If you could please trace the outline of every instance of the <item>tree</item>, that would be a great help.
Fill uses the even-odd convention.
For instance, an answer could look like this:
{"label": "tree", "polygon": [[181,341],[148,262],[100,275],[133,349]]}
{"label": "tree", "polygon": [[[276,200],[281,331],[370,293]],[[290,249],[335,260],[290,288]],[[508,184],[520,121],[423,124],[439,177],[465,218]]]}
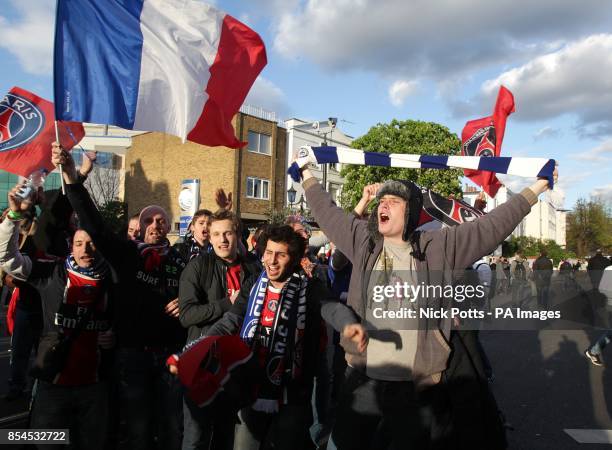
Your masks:
{"label": "tree", "polygon": [[128,220],[127,203],[116,200],[108,202],[101,207],[99,207],[99,210],[104,222],[112,232],[124,235],[127,228]]}
{"label": "tree", "polygon": [[572,212],[567,215],[566,240],[568,249],[573,251],[580,257],[585,257],[593,254],[597,249],[601,249],[606,253],[612,252],[612,212],[609,204],[604,203],[601,199],[594,198],[588,201],[582,198],[577,200]]}
{"label": "tree", "polygon": [[[362,149],[366,151],[375,151],[387,153],[407,153],[437,155],[456,155],[460,153],[460,139],[445,127],[436,123],[411,120],[400,121],[395,119],[388,124],[378,124],[370,129],[368,133],[353,141],[352,147]],[[430,169],[410,169],[366,166],[345,165],[340,174],[347,180],[343,187],[341,199],[342,206],[348,209],[352,208],[359,200],[366,185],[391,179],[413,181],[422,186],[430,188],[436,192],[446,196],[453,194],[457,197],[461,197],[461,187],[459,179],[462,175],[462,171],[457,169],[444,170]]]}
{"label": "tree", "polygon": [[565,250],[554,240],[542,240],[529,236],[522,236],[518,237],[512,236],[509,241],[505,241],[502,245],[502,255],[506,257],[512,257],[518,252],[527,257],[535,257],[539,256],[542,250],[546,251],[548,257],[552,260],[556,267],[560,261],[568,258],[572,258],[576,256],[573,252]]}
{"label": "tree", "polygon": [[124,233],[128,223],[127,212],[127,204],[119,200],[120,188],[123,182],[123,175],[114,158],[111,162],[110,167],[96,165],[89,174],[84,184],[108,227],[114,232],[119,234]]}
{"label": "tree", "polygon": [[122,172],[119,169],[94,166],[93,170],[88,176],[85,182],[85,186],[89,192],[95,204],[99,208],[110,202],[117,200],[120,192],[120,187],[123,182]]}

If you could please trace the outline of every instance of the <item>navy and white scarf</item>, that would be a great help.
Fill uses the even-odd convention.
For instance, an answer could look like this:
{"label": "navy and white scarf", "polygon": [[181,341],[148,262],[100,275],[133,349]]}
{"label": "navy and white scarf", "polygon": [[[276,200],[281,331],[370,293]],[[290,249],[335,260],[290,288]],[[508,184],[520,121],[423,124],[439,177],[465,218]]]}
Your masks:
{"label": "navy and white scarf", "polygon": [[[287,382],[300,374],[303,366],[303,346],[306,321],[306,291],[308,280],[304,274],[293,273],[282,289],[272,329],[272,335],[268,343],[267,356],[264,365],[264,377],[258,392],[258,398],[252,406],[253,409],[270,413],[277,412],[281,402],[287,403]],[[260,327],[260,321],[269,282],[264,269],[250,292],[246,315],[239,336],[249,345],[253,347],[259,344],[258,334]]]}
{"label": "navy and white scarf", "polygon": [[70,271],[74,272],[80,275],[94,279],[100,280],[105,278],[109,272],[109,267],[105,260],[99,257],[94,259],[94,263],[91,267],[85,268],[78,265],[72,253],[66,258],[65,265],[66,269]]}

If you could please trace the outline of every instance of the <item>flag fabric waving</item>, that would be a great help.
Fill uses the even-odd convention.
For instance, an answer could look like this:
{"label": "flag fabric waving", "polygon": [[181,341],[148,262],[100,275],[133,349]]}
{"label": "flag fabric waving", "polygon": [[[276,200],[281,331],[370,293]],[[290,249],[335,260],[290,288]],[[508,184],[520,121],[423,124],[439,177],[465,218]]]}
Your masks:
{"label": "flag fabric waving", "polygon": [[[54,121],[55,117],[52,103],[28,91],[14,86],[3,98],[0,104],[0,168],[9,172],[26,177],[35,171],[44,168],[51,172],[54,168],[51,162],[51,143],[56,140]],[[58,125],[60,133],[60,142],[65,149],[69,150],[81,140],[85,134],[84,129],[81,123],[60,122]]]}
{"label": "flag fabric waving", "polygon": [[197,0],[168,1],[164,0],[58,0],[54,57],[54,85],[57,118],[65,120],[111,124],[124,128],[146,131],[160,131],[208,146],[222,145],[237,148],[245,145],[236,138],[231,122],[267,61],[264,44],[258,34],[232,17]]}
{"label": "flag fabric waving", "polygon": [[[492,116],[474,120],[467,122],[462,132],[462,145],[461,154],[465,156],[477,156],[481,157],[500,156],[507,118],[515,109],[514,98],[511,92],[501,85],[498,95],[494,111]],[[464,174],[483,189],[489,196],[494,197],[501,186],[501,184],[494,173],[488,171],[484,171],[465,169]]]}
{"label": "flag fabric waving", "polygon": [[446,169],[453,168],[468,169],[528,177],[547,177],[551,190],[553,186],[553,174],[556,163],[554,159],[536,158],[502,157],[489,157],[442,155],[394,154],[378,152],[366,152],[362,150],[343,147],[334,147],[328,146],[316,147],[302,146],[299,151],[297,160],[292,163],[287,172],[295,182],[300,182],[300,169],[310,163],[322,164],[329,163],[336,163],[401,168]]}

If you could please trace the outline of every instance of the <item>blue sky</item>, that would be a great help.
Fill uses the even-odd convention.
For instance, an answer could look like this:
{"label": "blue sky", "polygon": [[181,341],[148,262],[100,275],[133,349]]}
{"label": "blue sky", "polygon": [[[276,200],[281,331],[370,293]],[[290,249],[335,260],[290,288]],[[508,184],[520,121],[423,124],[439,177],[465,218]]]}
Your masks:
{"label": "blue sky", "polygon": [[[425,1],[421,0],[217,0],[216,5],[258,31],[266,43],[269,61],[246,101],[276,112],[282,118],[322,119],[333,116],[345,121],[338,124],[346,133],[358,137],[375,124],[396,118],[436,121],[459,135],[466,121],[491,114],[499,84],[505,84],[515,95],[516,111],[508,120],[502,155],[556,158],[559,163],[560,179],[558,190],[565,195],[565,207],[571,207],[577,198],[595,195],[612,201],[612,6],[608,0],[542,0],[535,2],[508,0]],[[0,57],[3,62],[0,74],[0,92],[6,92],[15,84],[52,100],[52,47],[54,2],[50,0],[4,0],[0,16]],[[529,184],[531,180],[509,177],[504,180],[513,190]]]}

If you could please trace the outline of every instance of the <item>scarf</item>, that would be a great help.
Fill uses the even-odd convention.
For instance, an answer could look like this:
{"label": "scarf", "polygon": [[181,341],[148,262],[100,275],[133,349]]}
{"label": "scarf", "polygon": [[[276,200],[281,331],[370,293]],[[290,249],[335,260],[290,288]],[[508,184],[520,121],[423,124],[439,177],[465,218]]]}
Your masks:
{"label": "scarf", "polygon": [[148,273],[160,268],[162,262],[167,255],[170,249],[169,241],[165,240],[160,244],[147,244],[143,242],[137,242],[137,248],[144,262],[144,270]]}
{"label": "scarf", "polygon": [[[255,410],[271,413],[278,412],[280,401],[287,402],[287,382],[300,375],[303,365],[303,336],[305,331],[306,317],[306,299],[307,277],[294,272],[282,289],[278,306],[274,320],[271,338],[268,343],[267,354],[264,364],[264,376],[258,391],[258,398],[251,407]],[[239,336],[252,348],[261,344],[258,338],[259,325],[269,281],[264,269],[250,292],[246,315]]]}
{"label": "scarf", "polygon": [[109,269],[108,265],[104,259],[100,258],[94,258],[94,265],[88,268],[84,268],[78,265],[72,253],[66,259],[65,265],[66,269],[79,275],[87,277],[98,280],[104,279],[108,275]]}
{"label": "scarf", "polygon": [[490,157],[438,155],[397,154],[378,152],[369,152],[351,148],[327,146],[315,147],[306,146],[301,148],[298,159],[292,163],[287,172],[296,183],[301,179],[300,168],[309,163],[323,164],[328,163],[336,163],[362,165],[384,167],[436,169],[443,169],[456,168],[490,172],[527,177],[547,177],[551,190],[553,186],[553,174],[555,167],[555,160],[542,158],[504,157]]}

